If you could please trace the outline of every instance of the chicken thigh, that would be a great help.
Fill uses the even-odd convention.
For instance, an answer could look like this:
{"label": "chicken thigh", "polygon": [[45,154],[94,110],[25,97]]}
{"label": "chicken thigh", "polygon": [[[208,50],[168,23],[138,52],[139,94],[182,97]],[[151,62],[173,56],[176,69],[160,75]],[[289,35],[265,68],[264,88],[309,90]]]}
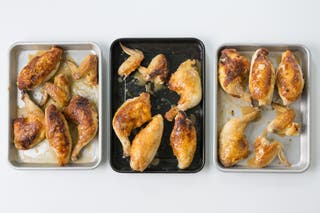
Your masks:
{"label": "chicken thigh", "polygon": [[300,67],[299,63],[293,53],[289,50],[286,50],[282,55],[282,59],[277,72],[277,85],[279,94],[282,100],[284,105],[288,105],[290,104],[299,98],[303,90],[304,84],[304,80],[301,67]]}
{"label": "chicken thigh", "polygon": [[123,149],[123,156],[129,156],[130,152],[130,142],[128,137],[130,136],[132,130],[143,125],[143,124],[151,119],[151,110],[150,95],[147,93],[141,93],[139,96],[128,100],[121,105],[114,115],[112,123],[115,133],[119,139],[122,145]]}
{"label": "chicken thigh", "polygon": [[130,150],[130,165],[133,170],[142,172],[147,168],[154,158],[160,145],[162,137],[164,125],[162,116],[159,114],[154,116],[147,126],[140,131],[135,137],[132,143],[132,146]]}
{"label": "chicken thigh", "polygon": [[140,66],[138,69],[138,70],[142,75],[145,81],[149,81],[153,80],[155,84],[162,84],[166,82],[168,74],[168,67],[167,60],[164,54],[159,54],[153,58],[147,68],[145,67]]}
{"label": "chicken thigh", "polygon": [[121,64],[118,70],[118,74],[121,76],[127,77],[128,76],[139,67],[141,63],[144,58],[144,55],[142,51],[135,49],[131,49],[125,46],[120,43],[120,45],[122,49],[126,54],[130,55],[128,59]]}
{"label": "chicken thigh", "polygon": [[259,106],[268,105],[271,103],[273,95],[274,87],[276,76],[275,71],[271,62],[268,57],[269,51],[260,47],[254,54],[252,58],[250,71],[249,78],[249,90],[251,94],[251,97],[259,103]]}
{"label": "chicken thigh", "polygon": [[98,83],[98,73],[97,75],[98,60],[97,56],[93,54],[88,54],[83,60],[77,69],[74,69],[75,66],[68,66],[71,68],[71,72],[73,79],[78,80],[85,76],[86,76],[88,82],[91,87],[96,86]]}
{"label": "chicken thigh", "polygon": [[167,120],[172,121],[178,112],[180,110],[185,111],[199,104],[202,98],[202,88],[201,81],[198,68],[196,64],[196,60],[192,60],[188,59],[179,66],[176,72],[171,75],[169,82],[169,86],[168,86],[170,90],[174,91],[180,95],[180,98],[177,106],[172,107],[165,115]]}

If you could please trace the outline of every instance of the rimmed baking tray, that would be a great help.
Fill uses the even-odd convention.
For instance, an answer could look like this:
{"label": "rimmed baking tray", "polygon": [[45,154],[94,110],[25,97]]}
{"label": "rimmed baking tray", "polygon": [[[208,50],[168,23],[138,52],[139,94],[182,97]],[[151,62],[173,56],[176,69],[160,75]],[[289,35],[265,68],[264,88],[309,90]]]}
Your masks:
{"label": "rimmed baking tray", "polygon": [[[138,86],[133,73],[124,80],[118,75],[117,70],[122,63],[128,56],[122,50],[120,46],[120,42],[124,45],[130,48],[135,48],[143,51],[145,58],[141,64],[146,67],[153,57],[160,53],[166,54],[170,74],[174,72],[182,62],[188,59],[195,59],[199,60],[201,67],[201,73],[203,95],[202,100],[199,105],[185,112],[190,117],[192,114],[195,118],[195,125],[197,132],[197,147],[193,162],[190,167],[184,170],[177,169],[177,161],[172,151],[169,138],[173,127],[174,122],[169,122],[164,119],[164,131],[161,143],[154,161],[143,173],[192,173],[200,171],[203,167],[205,162],[205,74],[205,49],[203,44],[200,40],[193,38],[122,38],[114,41],[111,46],[110,51],[111,92],[111,121],[117,109],[128,99],[137,96],[142,92],[146,91],[145,86]],[[120,142],[115,134],[110,124],[110,162],[113,169],[118,172],[127,173],[133,173],[130,167],[128,158],[122,158],[122,148]],[[175,92],[169,90],[166,85],[165,89],[160,90],[151,95],[152,115],[160,113],[164,116],[165,112],[169,110],[172,104],[176,104],[179,97]],[[139,129],[136,129],[131,136],[132,139]]]}
{"label": "rimmed baking tray", "polygon": [[[102,74],[102,54],[98,45],[92,42],[19,42],[12,45],[9,50],[9,116],[8,124],[9,122],[8,160],[11,166],[17,169],[58,169],[62,170],[67,169],[92,169],[98,166],[102,157],[102,129],[103,125],[102,120]],[[21,99],[21,94],[16,85],[17,76],[20,71],[28,62],[30,55],[36,54],[37,52],[50,49],[52,45],[56,45],[64,49],[64,57],[71,57],[79,65],[85,56],[91,53],[98,56],[98,64],[99,86],[92,94],[84,92],[80,94],[88,98],[95,103],[99,113],[99,129],[95,139],[83,149],[80,159],[76,162],[72,162],[63,167],[59,167],[56,162],[54,151],[50,147],[46,139],[35,147],[29,150],[20,151],[15,148],[13,141],[13,119],[17,117],[18,108],[23,106]]]}
{"label": "rimmed baking tray", "polygon": [[[215,141],[214,160],[217,166],[221,171],[228,172],[273,172],[277,173],[284,172],[304,172],[310,167],[310,127],[311,123],[310,116],[310,92],[311,88],[310,81],[310,53],[308,49],[302,45],[278,44],[226,44],[219,47],[216,54],[215,72],[214,79],[216,83],[215,92],[215,101],[216,105],[215,114],[215,130],[216,134]],[[283,52],[288,49],[292,51],[299,59],[305,80],[305,84],[303,92],[300,98],[294,103],[290,107],[294,108],[296,113],[296,117],[295,121],[301,123],[301,132],[300,136],[292,137],[281,137],[275,134],[268,134],[270,139],[275,139],[282,142],[286,156],[291,164],[291,167],[285,167],[280,164],[278,160],[273,161],[268,167],[260,169],[252,169],[247,166],[247,159],[249,159],[253,153],[247,158],[241,161],[235,166],[230,168],[226,168],[219,162],[218,155],[218,141],[220,132],[224,124],[231,118],[241,115],[241,106],[247,106],[248,104],[236,98],[234,98],[226,94],[222,89],[218,81],[218,63],[221,50],[228,48],[233,48],[235,49],[250,60],[253,54],[257,49],[262,47],[269,50],[269,57],[275,69],[280,65],[282,51]],[[274,119],[275,113],[270,106],[269,110],[263,110],[261,117],[258,121],[250,123],[245,131],[250,144],[250,150],[253,150],[253,144],[255,140],[262,132],[269,122]],[[277,102],[280,100],[275,86],[274,96],[273,100]]]}

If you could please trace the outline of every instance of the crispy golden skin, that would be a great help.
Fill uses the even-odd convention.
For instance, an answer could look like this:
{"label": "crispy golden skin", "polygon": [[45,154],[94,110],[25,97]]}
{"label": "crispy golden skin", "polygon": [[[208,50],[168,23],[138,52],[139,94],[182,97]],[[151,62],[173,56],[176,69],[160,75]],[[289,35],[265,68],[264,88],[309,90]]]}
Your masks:
{"label": "crispy golden skin", "polygon": [[53,77],[56,72],[58,69],[62,58],[63,50],[60,48],[56,47],[52,47],[51,49],[42,54],[38,56],[36,56],[25,66],[19,74],[17,80],[17,85],[20,90],[31,90],[38,86],[42,83],[48,80],[52,77]]}
{"label": "crispy golden skin", "polygon": [[168,75],[168,67],[167,60],[164,54],[158,54],[153,58],[147,68],[145,67],[140,66],[138,70],[142,75],[145,81],[154,81],[154,83],[158,84],[162,84],[166,82]]}
{"label": "crispy golden skin", "polygon": [[79,95],[75,95],[71,100],[69,104],[65,109],[64,113],[67,119],[69,119],[77,125],[78,133],[78,140],[72,152],[71,158],[74,162],[79,158],[80,152],[87,144],[89,144],[96,135],[98,130],[98,114],[96,109],[92,103],[86,98]]}
{"label": "crispy golden skin", "polygon": [[25,108],[27,113],[27,117],[14,119],[13,123],[14,131],[14,143],[16,148],[20,150],[24,150],[29,149],[33,147],[45,139],[45,131],[44,114],[42,110],[30,99],[29,95],[25,93],[22,98],[25,104]]}
{"label": "crispy golden skin", "polygon": [[66,75],[62,74],[60,74],[56,76],[54,80],[54,83],[48,82],[44,84],[43,89],[43,93],[44,97],[42,101],[42,105],[46,102],[48,95],[57,103],[60,108],[61,108],[67,105],[69,100],[70,100],[69,81]]}
{"label": "crispy golden skin", "polygon": [[131,49],[125,46],[120,43],[120,45],[122,49],[126,54],[130,55],[120,66],[118,70],[118,74],[123,77],[123,76],[126,77],[129,75],[139,67],[141,63],[144,58],[144,55],[142,51],[135,49]]}
{"label": "crispy golden skin", "polygon": [[258,101],[260,106],[267,105],[271,103],[273,95],[274,87],[276,76],[275,71],[271,62],[268,57],[269,51],[260,47],[254,54],[252,58],[249,79],[249,90],[253,99]]}
{"label": "crispy golden skin", "polygon": [[139,96],[128,100],[122,104],[116,112],[113,118],[112,124],[114,130],[122,145],[123,149],[123,156],[130,156],[130,142],[128,137],[130,136],[132,130],[142,125],[151,119],[151,110],[150,95],[147,93],[141,93]]}
{"label": "crispy golden skin", "polygon": [[87,80],[90,86],[96,86],[98,83],[98,76],[97,72],[98,62],[98,58],[96,55],[90,54],[83,59],[83,60],[77,69],[72,68],[75,66],[71,66],[71,72],[73,79],[77,80],[80,79],[85,76],[87,77]]}
{"label": "crispy golden skin", "polygon": [[220,163],[221,162],[224,167],[230,167],[236,164],[241,160],[247,157],[249,153],[249,145],[246,137],[244,132],[249,122],[253,120],[258,116],[259,112],[258,110],[255,110],[250,113],[244,115],[240,117],[229,120],[224,126],[220,134],[219,139],[219,146],[218,150]]}
{"label": "crispy golden skin", "polygon": [[252,158],[248,160],[248,165],[249,167],[258,168],[262,168],[268,166],[278,155],[280,162],[286,166],[290,166],[290,164],[287,159],[283,151],[281,143],[276,141],[270,143],[265,137],[266,136],[259,136],[256,140],[254,146],[255,152],[253,158]]}
{"label": "crispy golden skin", "polygon": [[277,113],[275,119],[268,125],[267,130],[269,132],[274,132],[280,135],[292,136],[296,136],[299,135],[300,129],[300,124],[295,122],[294,121],[296,115],[294,110],[292,108],[286,107],[276,104],[272,104],[272,106],[276,111]]}
{"label": "crispy golden skin", "polygon": [[196,130],[191,120],[187,118],[186,114],[182,111],[179,111],[175,118],[175,124],[170,136],[170,144],[172,148],[174,154],[177,158],[178,162],[178,168],[181,169],[185,169],[189,167],[193,160],[196,149],[197,141]]}
{"label": "crispy golden skin", "polygon": [[163,117],[159,114],[155,115],[145,128],[142,129],[135,137],[132,144],[130,151],[130,165],[133,170],[143,172],[153,160],[156,154],[161,142],[163,131],[164,126],[163,121]]}
{"label": "crispy golden skin", "polygon": [[173,107],[165,114],[165,118],[170,121],[172,121],[179,110],[184,111],[194,107],[199,104],[202,98],[202,90],[201,81],[198,68],[196,65],[196,60],[192,60],[188,59],[179,66],[176,72],[171,75],[169,82],[169,86],[168,86],[170,90],[174,91],[180,95],[180,98],[178,102],[178,105]]}
{"label": "crispy golden skin", "polygon": [[248,76],[250,64],[249,60],[244,56],[240,55],[240,53],[235,49],[225,49],[221,51],[221,54],[218,67],[219,79],[220,84],[224,91],[233,97],[242,98],[247,101],[250,101],[250,94],[247,93],[246,90],[245,80]]}
{"label": "crispy golden skin", "polygon": [[59,166],[63,166],[67,164],[69,161],[72,148],[72,141],[70,133],[68,124],[63,114],[59,111],[55,105],[51,104],[46,108],[45,113],[46,136],[47,137],[49,144],[54,150],[57,156],[58,164]]}
{"label": "crispy golden skin", "polygon": [[282,100],[284,105],[288,105],[290,104],[299,98],[303,90],[304,86],[304,80],[302,70],[300,66],[298,61],[294,55],[289,49],[282,54],[282,59],[277,72],[277,85],[279,94]]}

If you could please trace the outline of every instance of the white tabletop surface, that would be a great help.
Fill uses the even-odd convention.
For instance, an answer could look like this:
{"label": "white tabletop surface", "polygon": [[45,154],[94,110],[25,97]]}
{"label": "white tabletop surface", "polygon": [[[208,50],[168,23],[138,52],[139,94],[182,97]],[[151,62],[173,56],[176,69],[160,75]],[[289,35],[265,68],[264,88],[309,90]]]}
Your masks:
{"label": "white tabletop surface", "polygon": [[[0,148],[0,212],[44,212],[48,213],[65,212],[167,212],[282,212],[319,212],[320,175],[318,145],[320,119],[319,115],[320,99],[317,92],[320,79],[319,69],[320,65],[320,4],[315,1],[302,0],[270,1],[243,0],[239,1],[175,1],[171,0],[153,1],[97,1],[93,0],[79,1],[38,1],[34,0],[22,1],[0,1],[0,118],[0,135],[1,139]],[[116,173],[110,167],[108,157],[96,170],[76,171],[19,171],[10,167],[7,161],[7,147],[8,127],[7,122],[8,106],[8,47],[16,41],[97,41],[103,49],[104,57],[108,57],[111,42],[120,37],[197,37],[204,42],[206,49],[208,115],[207,122],[207,159],[204,169],[196,174],[147,174],[137,175]],[[219,45],[226,42],[291,43],[305,44],[311,50],[312,94],[312,160],[310,170],[301,174],[252,174],[224,173],[218,170],[213,160],[213,138],[217,136],[212,132],[213,120],[213,72],[216,50]],[[109,71],[104,63],[104,72]]]}

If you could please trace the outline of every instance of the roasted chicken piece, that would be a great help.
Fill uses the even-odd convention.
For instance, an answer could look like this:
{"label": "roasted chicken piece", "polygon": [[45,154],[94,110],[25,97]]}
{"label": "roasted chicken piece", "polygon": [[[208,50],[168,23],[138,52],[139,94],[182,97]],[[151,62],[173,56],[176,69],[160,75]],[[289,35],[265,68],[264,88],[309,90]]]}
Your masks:
{"label": "roasted chicken piece", "polygon": [[126,54],[130,55],[120,66],[118,70],[118,74],[122,77],[126,77],[128,76],[139,67],[141,63],[144,58],[144,55],[142,51],[135,49],[131,49],[125,46],[120,43],[120,45],[122,49]]}
{"label": "roasted chicken piece", "polygon": [[142,75],[145,81],[149,81],[153,80],[155,84],[162,84],[166,82],[168,74],[168,67],[167,60],[164,54],[159,54],[153,58],[148,66],[148,67],[139,66],[138,70]]}
{"label": "roasted chicken piece", "polygon": [[67,164],[69,161],[72,148],[72,141],[70,133],[68,124],[64,116],[57,108],[54,104],[51,104],[46,108],[45,113],[46,136],[48,140],[49,144],[54,150],[57,156],[57,158],[59,166],[63,166]]}
{"label": "roasted chicken piece", "polygon": [[254,157],[248,160],[248,165],[249,167],[258,168],[262,168],[267,166],[274,160],[277,155],[280,161],[280,162],[286,166],[290,166],[290,164],[287,159],[283,151],[282,145],[280,142],[276,141],[269,143],[271,142],[266,139],[265,134],[263,136],[259,136],[256,140],[254,146],[255,151],[254,156]]}
{"label": "roasted chicken piece", "polygon": [[164,125],[162,116],[159,114],[155,115],[145,128],[142,129],[135,137],[132,143],[132,146],[130,150],[130,165],[133,170],[142,172],[147,168],[154,158],[160,145],[162,137]]}
{"label": "roasted chicken piece", "polygon": [[43,96],[42,105],[45,103],[48,97],[48,95],[57,103],[60,108],[66,106],[70,98],[69,83],[69,81],[66,75],[62,74],[58,74],[54,79],[54,83],[48,82],[44,84],[43,89]]}
{"label": "roasted chicken piece", "polygon": [[132,130],[143,125],[143,124],[151,119],[151,110],[150,95],[147,93],[141,93],[139,96],[128,100],[121,105],[114,115],[112,123],[115,133],[119,139],[122,145],[123,149],[123,156],[129,156],[130,152],[130,142],[128,137],[130,136]]}
{"label": "roasted chicken piece", "polygon": [[196,149],[197,141],[196,130],[191,120],[187,118],[187,116],[184,111],[179,111],[175,118],[175,124],[170,136],[170,144],[172,148],[174,154],[177,158],[178,162],[178,168],[181,169],[185,169],[189,167],[193,160]]}
{"label": "roasted chicken piece", "polygon": [[45,127],[44,114],[42,110],[32,101],[27,93],[23,93],[22,99],[25,104],[25,109],[27,113],[27,117],[14,119],[13,123],[14,129],[14,143],[16,148],[20,150],[24,150],[29,149],[33,147],[45,139]]}
{"label": "roasted chicken piece", "polygon": [[286,107],[276,104],[273,103],[272,106],[276,111],[276,116],[274,120],[268,125],[267,130],[269,132],[274,132],[280,135],[292,136],[296,136],[299,135],[300,129],[300,124],[295,122],[294,121],[296,115],[294,110],[292,108]]}
{"label": "roasted chicken piece", "polygon": [[63,51],[61,48],[56,47],[52,47],[51,49],[38,56],[36,56],[32,59],[30,61],[21,71],[18,76],[17,81],[17,85],[20,90],[31,90],[35,88],[52,77],[53,77],[56,72],[59,68],[62,57]]}
{"label": "roasted chicken piece", "polygon": [[241,160],[247,157],[249,153],[249,144],[244,132],[249,122],[253,120],[258,116],[259,112],[257,109],[251,112],[240,117],[231,119],[225,124],[220,134],[219,139],[219,146],[218,150],[220,163],[221,162],[224,167],[230,167],[236,164]]}
{"label": "roasted chicken piece", "polygon": [[277,71],[277,85],[279,94],[282,100],[284,105],[288,105],[290,104],[299,98],[303,90],[304,84],[304,80],[302,70],[297,59],[293,53],[289,50],[286,50],[282,55],[282,59]]}
{"label": "roasted chicken piece", "polygon": [[221,55],[219,61],[218,74],[219,72],[219,81],[222,88],[225,92],[234,97],[241,98],[249,102],[250,102],[250,94],[246,92],[245,80],[248,76],[250,66],[250,62],[246,57],[241,55],[236,49],[225,49],[221,51]]}
{"label": "roasted chicken piece", "polygon": [[96,109],[92,103],[86,98],[79,95],[75,95],[71,100],[69,104],[65,109],[64,113],[67,119],[69,119],[74,122],[77,126],[78,134],[78,140],[72,152],[71,158],[74,162],[79,158],[80,152],[87,144],[89,144],[96,135],[98,130],[98,114]]}
{"label": "roasted chicken piece", "polygon": [[174,91],[180,95],[180,98],[177,106],[172,107],[165,115],[167,120],[172,121],[178,112],[180,110],[185,111],[199,104],[202,98],[202,90],[201,81],[198,68],[196,64],[196,60],[192,60],[188,59],[179,66],[176,72],[172,74],[169,83],[169,89]]}
{"label": "roasted chicken piece", "polygon": [[271,103],[273,95],[275,81],[276,79],[276,74],[272,64],[268,57],[269,53],[267,49],[259,48],[254,54],[252,58],[249,79],[249,90],[251,94],[251,97],[259,103],[259,106],[268,105]]}
{"label": "roasted chicken piece", "polygon": [[88,54],[83,60],[77,69],[74,69],[77,67],[73,65],[70,66],[70,61],[69,64],[69,68],[71,68],[71,72],[73,79],[78,80],[86,76],[88,82],[90,86],[96,86],[98,83],[98,77],[97,70],[98,62],[98,58],[97,56],[93,54]]}

